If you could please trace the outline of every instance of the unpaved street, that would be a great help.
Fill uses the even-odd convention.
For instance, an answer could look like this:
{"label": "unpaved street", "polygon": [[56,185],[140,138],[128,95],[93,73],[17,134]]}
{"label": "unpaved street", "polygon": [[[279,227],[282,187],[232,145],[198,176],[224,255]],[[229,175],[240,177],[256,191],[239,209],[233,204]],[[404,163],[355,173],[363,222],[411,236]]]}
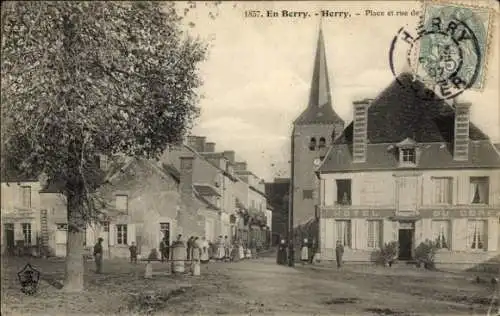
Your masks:
{"label": "unpaved street", "polygon": [[421,270],[401,264],[388,268],[369,265],[348,265],[339,270],[328,264],[289,267],[276,265],[273,257],[247,260],[236,263],[212,263],[202,266],[202,275],[197,277],[186,275],[167,275],[168,264],[155,263],[154,270],[158,274],[151,280],[144,279],[144,264],[134,265],[122,260],[104,261],[104,274],[96,276],[92,262],[87,262],[85,278],[86,290],[79,294],[67,294],[41,281],[37,295],[27,296],[21,293],[16,274],[28,261],[44,275],[61,280],[64,273],[64,262],[21,257],[2,261],[2,314],[95,314],[152,313],[174,315],[212,315],[219,314],[258,315],[262,314],[273,315],[337,315],[341,314],[358,315],[486,315],[495,287],[487,282],[478,284],[474,280],[476,274],[435,272]]}

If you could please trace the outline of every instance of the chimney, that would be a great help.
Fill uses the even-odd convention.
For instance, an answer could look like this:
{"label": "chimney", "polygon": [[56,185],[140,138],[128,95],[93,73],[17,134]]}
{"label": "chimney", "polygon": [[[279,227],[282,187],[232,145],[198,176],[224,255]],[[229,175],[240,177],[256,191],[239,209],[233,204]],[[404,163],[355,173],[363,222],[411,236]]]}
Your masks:
{"label": "chimney", "polygon": [[193,177],[194,157],[186,156],[180,158],[180,187],[181,195],[183,199],[188,198],[193,198]]}
{"label": "chimney", "polygon": [[234,170],[237,171],[246,171],[247,169],[247,163],[245,162],[235,162],[234,166]]}
{"label": "chimney", "polygon": [[455,161],[463,161],[469,159],[469,132],[470,110],[471,103],[457,103],[455,107],[455,113],[454,136],[453,157]]}
{"label": "chimney", "polygon": [[204,152],[205,148],[205,143],[206,137],[196,136],[188,136],[188,145],[193,149],[198,152]]}
{"label": "chimney", "polygon": [[354,106],[353,123],[353,162],[357,163],[366,162],[367,142],[367,117],[368,109],[370,102],[369,98],[364,100],[352,102]]}
{"label": "chimney", "polygon": [[215,143],[213,142],[208,142],[204,144],[206,145],[205,146],[204,150],[205,152],[209,152],[211,153],[215,152]]}
{"label": "chimney", "polygon": [[224,150],[223,155],[231,164],[234,164],[235,160],[235,152],[233,151],[225,151]]}

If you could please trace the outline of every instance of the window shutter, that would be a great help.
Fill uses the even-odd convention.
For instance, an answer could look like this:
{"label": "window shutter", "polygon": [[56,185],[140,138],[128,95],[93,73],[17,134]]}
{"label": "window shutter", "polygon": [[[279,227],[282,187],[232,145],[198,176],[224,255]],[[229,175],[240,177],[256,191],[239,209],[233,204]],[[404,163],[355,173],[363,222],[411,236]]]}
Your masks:
{"label": "window shutter", "polygon": [[33,229],[35,228],[33,224],[31,224],[31,245],[37,245],[37,239],[39,232],[40,231]]}
{"label": "window shutter", "polygon": [[487,222],[487,227],[486,231],[487,237],[487,250],[490,251],[497,251],[498,247],[498,235],[499,233],[497,228],[498,223],[496,218],[489,218]]}
{"label": "window shutter", "polygon": [[130,245],[131,245],[133,241],[135,244],[136,240],[136,229],[135,224],[128,224],[127,227],[127,244]]}
{"label": "window shutter", "polygon": [[110,223],[109,226],[109,245],[115,245],[116,233],[117,235],[116,229],[116,225]]}

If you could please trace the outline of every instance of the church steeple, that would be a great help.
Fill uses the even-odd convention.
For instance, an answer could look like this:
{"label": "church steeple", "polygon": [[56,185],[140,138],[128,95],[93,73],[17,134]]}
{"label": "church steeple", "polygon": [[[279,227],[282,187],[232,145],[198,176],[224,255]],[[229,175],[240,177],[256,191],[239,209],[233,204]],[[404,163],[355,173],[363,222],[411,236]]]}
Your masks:
{"label": "church steeple", "polygon": [[337,115],[333,109],[330,88],[325,46],[323,35],[322,27],[320,26],[315,56],[313,74],[311,82],[309,101],[308,106],[304,112],[293,122],[297,125],[314,124],[314,123],[325,124],[335,123],[341,121],[341,118]]}

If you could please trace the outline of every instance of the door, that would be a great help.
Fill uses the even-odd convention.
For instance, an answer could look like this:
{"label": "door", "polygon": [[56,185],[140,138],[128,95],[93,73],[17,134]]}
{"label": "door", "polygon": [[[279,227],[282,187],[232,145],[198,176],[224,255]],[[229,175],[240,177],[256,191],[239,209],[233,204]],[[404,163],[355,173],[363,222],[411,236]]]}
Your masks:
{"label": "door", "polygon": [[398,240],[399,244],[399,254],[398,259],[401,260],[411,260],[412,258],[413,229],[400,229],[399,232],[399,236]]}
{"label": "door", "polygon": [[58,257],[65,257],[66,255],[67,231],[67,224],[63,223],[58,223],[60,224],[56,224],[55,241],[56,246],[55,249],[55,255]]}
{"label": "door", "polygon": [[5,238],[6,252],[9,254],[14,254],[15,243],[14,232],[14,224],[12,223],[5,223],[4,226]]}

